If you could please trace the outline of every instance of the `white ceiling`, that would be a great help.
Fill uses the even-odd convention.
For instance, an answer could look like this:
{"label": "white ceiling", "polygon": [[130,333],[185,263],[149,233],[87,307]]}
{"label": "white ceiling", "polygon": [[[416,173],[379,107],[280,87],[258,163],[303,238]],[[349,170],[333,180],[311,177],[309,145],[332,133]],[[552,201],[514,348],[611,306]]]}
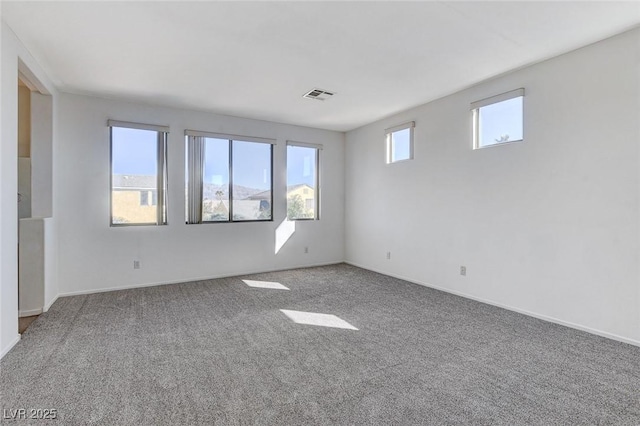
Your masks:
{"label": "white ceiling", "polygon": [[[132,100],[341,131],[349,130],[451,93],[498,74],[563,53],[632,28],[640,23],[640,3],[634,2],[14,2],[2,1],[2,16],[43,67],[61,91]],[[315,87],[338,93],[325,102],[301,98],[304,93]]]}

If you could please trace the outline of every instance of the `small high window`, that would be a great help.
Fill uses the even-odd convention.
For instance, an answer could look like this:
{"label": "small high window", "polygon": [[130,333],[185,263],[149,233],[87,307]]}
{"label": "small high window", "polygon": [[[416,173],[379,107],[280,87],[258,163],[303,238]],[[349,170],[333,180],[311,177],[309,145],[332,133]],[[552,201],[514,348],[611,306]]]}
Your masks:
{"label": "small high window", "polygon": [[524,88],[512,91],[475,102],[470,105],[473,112],[473,147],[476,149],[505,143],[522,141],[524,136],[523,127],[523,110]]}
{"label": "small high window", "polygon": [[416,123],[412,122],[402,124],[385,130],[386,138],[386,163],[388,164],[413,159],[414,129]]}

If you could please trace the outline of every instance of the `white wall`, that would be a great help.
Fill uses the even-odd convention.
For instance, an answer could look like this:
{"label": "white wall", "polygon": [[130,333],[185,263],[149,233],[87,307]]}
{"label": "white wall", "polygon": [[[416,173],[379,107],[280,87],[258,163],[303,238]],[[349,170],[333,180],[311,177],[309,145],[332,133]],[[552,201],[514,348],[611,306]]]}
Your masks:
{"label": "white wall", "polygon": [[58,244],[54,218],[51,217],[43,219],[44,225],[44,302],[43,311],[46,312],[57,299],[59,295],[58,280],[58,265],[57,260]]}
{"label": "white wall", "polygon": [[19,220],[19,301],[18,305],[20,317],[36,315],[47,311],[58,295],[55,264],[57,245],[54,228],[53,218],[27,218]]}
{"label": "white wall", "polygon": [[19,85],[18,90],[18,157],[30,158],[31,138],[31,91],[27,86]]}
{"label": "white wall", "polygon": [[[17,254],[17,232],[18,228],[17,207],[18,100],[18,73],[19,61],[30,71],[29,76],[42,92],[51,94],[54,99],[53,106],[55,110],[55,89],[40,67],[6,24],[1,22],[0,58],[1,62],[0,79],[1,104],[0,109],[0,251],[0,356],[4,355],[19,339],[18,330]],[[52,259],[55,268],[56,259]]]}
{"label": "white wall", "polygon": [[24,218],[19,221],[19,305],[19,317],[38,315],[43,311],[45,296],[45,225],[47,225],[46,219],[36,218]]}
{"label": "white wall", "polygon": [[[355,130],[346,135],[346,259],[353,264],[483,300],[631,342],[640,343],[640,284],[639,267],[640,219],[639,152],[640,132],[639,77],[640,30],[636,30],[539,64],[504,75],[458,93]],[[524,86],[525,90],[525,142],[472,151],[470,102]],[[415,119],[415,160],[391,165],[384,164],[384,128]],[[461,264],[467,266],[467,277],[459,276]],[[392,260],[386,260],[386,251],[392,251]]]}
{"label": "white wall", "polygon": [[[61,207],[56,211],[59,227],[59,271],[60,293],[65,294],[189,280],[311,265],[341,262],[344,258],[344,176],[344,134],[340,133],[192,111],[157,107],[61,93],[59,109],[59,135],[61,143],[57,155],[56,201]],[[278,139],[274,151],[274,221],[261,223],[234,223],[186,225],[184,215],[184,129]],[[168,157],[168,220],[169,226],[122,227],[114,228],[109,227],[109,185],[110,179],[108,119],[112,119],[170,126]],[[295,233],[279,253],[275,255],[275,231],[286,215],[286,175],[285,171],[286,143],[287,139],[323,144],[321,172],[322,191],[321,220],[297,222]],[[133,259],[141,260],[141,269],[133,270]],[[304,253],[304,246],[309,246],[309,254]]]}
{"label": "white wall", "polygon": [[32,175],[31,184],[32,188],[31,209],[32,217],[44,218],[51,217],[53,212],[52,169],[53,148],[52,144],[54,127],[53,118],[53,98],[49,95],[44,95],[37,92],[31,92],[30,102],[31,122],[31,157]]}
{"label": "white wall", "polygon": [[27,157],[18,157],[18,219],[29,218],[32,216],[31,209],[32,211],[31,204],[32,200],[31,191],[32,185],[31,174],[32,170],[31,163],[31,158]]}

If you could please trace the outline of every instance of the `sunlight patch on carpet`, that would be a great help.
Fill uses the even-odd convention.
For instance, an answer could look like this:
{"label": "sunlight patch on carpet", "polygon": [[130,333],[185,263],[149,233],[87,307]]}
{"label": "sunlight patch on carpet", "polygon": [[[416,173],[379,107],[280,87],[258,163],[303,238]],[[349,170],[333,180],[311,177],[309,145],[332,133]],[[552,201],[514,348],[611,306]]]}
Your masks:
{"label": "sunlight patch on carpet", "polygon": [[280,309],[284,314],[297,324],[311,325],[354,330],[358,330],[358,329],[346,321],[334,315],[330,314],[315,313]]}
{"label": "sunlight patch on carpet", "polygon": [[260,281],[252,280],[242,280],[245,284],[251,287],[258,288],[273,289],[286,290],[290,290],[290,289],[283,285],[277,282]]}

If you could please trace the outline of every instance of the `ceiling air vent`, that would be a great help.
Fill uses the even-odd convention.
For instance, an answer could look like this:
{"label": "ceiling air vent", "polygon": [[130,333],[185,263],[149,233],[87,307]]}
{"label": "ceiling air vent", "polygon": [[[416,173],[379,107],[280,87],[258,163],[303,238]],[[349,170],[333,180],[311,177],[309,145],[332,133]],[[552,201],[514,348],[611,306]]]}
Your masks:
{"label": "ceiling air vent", "polygon": [[313,89],[302,96],[305,98],[319,100],[323,101],[330,98],[330,97],[334,95],[334,93],[319,89]]}

